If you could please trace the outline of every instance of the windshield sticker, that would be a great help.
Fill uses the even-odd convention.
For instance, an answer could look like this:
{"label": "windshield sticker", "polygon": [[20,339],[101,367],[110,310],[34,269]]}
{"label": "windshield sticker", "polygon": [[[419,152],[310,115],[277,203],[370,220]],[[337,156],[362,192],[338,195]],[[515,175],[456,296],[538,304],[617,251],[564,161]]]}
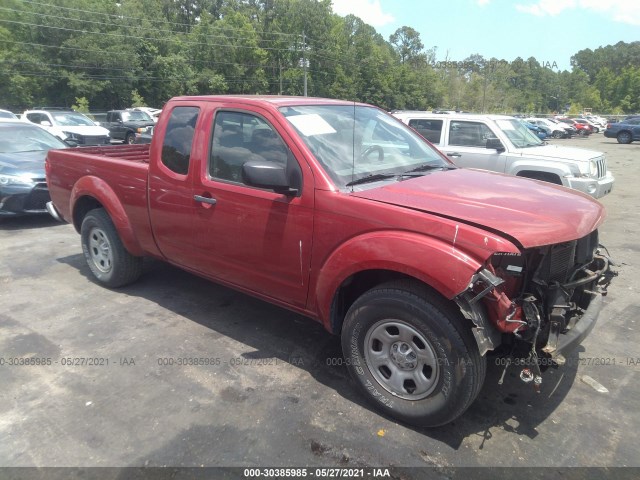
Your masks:
{"label": "windshield sticker", "polygon": [[515,130],[515,128],[512,122],[511,121],[503,120],[497,120],[496,122],[499,127],[503,130]]}
{"label": "windshield sticker", "polygon": [[304,115],[297,115],[288,117],[289,122],[295,126],[304,136],[311,136],[335,133],[337,131],[318,114],[306,114]]}

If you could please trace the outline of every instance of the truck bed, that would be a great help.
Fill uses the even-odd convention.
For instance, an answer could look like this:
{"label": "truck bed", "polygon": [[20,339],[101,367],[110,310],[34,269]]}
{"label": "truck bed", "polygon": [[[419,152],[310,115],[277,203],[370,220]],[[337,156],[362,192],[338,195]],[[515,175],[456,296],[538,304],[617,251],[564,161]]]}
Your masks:
{"label": "truck bed", "polygon": [[[79,230],[80,225],[74,218],[73,213],[74,205],[80,204],[80,209],[98,208],[102,205],[121,205],[122,212],[108,211],[116,222],[121,218],[128,218],[135,227],[126,228],[129,232],[128,245],[132,251],[154,253],[156,249],[152,236],[147,207],[147,185],[150,155],[150,144],[141,145],[121,145],[53,150],[49,151],[46,160],[47,180],[51,198],[61,216]],[[83,203],[85,194],[95,199],[87,203]]]}
{"label": "truck bed", "polygon": [[139,145],[118,145],[80,148],[77,150],[66,151],[69,152],[79,153],[83,155],[88,154],[120,159],[149,164],[149,158],[150,144],[141,144]]}

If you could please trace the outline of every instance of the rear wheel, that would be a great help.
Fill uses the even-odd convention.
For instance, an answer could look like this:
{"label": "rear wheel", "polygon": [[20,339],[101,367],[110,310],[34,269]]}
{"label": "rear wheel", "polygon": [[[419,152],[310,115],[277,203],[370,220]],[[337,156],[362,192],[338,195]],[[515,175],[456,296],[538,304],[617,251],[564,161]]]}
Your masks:
{"label": "rear wheel", "polygon": [[114,288],[123,286],[133,282],[139,278],[142,272],[142,258],[131,255],[124,247],[113,223],[105,210],[101,208],[90,211],[85,217],[81,226],[81,240],[83,252],[88,265],[98,282],[108,287]]}
{"label": "rear wheel", "polygon": [[486,358],[480,355],[469,325],[457,309],[429,289],[415,283],[402,281],[384,284],[365,293],[351,306],[345,318],[342,334],[342,346],[349,371],[360,391],[383,412],[402,421],[416,425],[432,427],[445,424],[460,416],[476,398],[483,383],[486,371]]}
{"label": "rear wheel", "polygon": [[632,142],[632,136],[630,132],[624,131],[622,131],[618,133],[617,138],[618,143],[623,144],[628,144]]}

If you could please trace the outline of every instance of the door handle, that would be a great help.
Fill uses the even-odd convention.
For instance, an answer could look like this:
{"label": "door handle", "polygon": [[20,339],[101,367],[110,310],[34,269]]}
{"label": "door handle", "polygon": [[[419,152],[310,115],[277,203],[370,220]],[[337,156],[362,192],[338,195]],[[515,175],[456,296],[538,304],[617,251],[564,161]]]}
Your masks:
{"label": "door handle", "polygon": [[445,154],[450,157],[457,158],[458,158],[462,156],[460,153],[456,152],[453,152]]}
{"label": "door handle", "polygon": [[198,195],[194,195],[194,199],[198,202],[214,205],[217,203],[217,199],[210,197],[206,197]]}

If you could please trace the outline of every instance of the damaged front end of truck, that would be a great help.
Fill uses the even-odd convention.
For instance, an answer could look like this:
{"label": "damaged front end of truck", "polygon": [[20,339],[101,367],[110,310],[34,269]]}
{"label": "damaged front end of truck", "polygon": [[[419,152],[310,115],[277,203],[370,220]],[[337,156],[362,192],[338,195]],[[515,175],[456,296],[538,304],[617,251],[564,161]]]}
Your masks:
{"label": "damaged front end of truck", "polygon": [[473,332],[482,355],[500,346],[508,353],[507,367],[513,359],[521,360],[517,363],[524,366],[519,377],[526,382],[532,382],[537,390],[542,381],[541,366],[565,364],[565,355],[579,345],[595,326],[609,283],[617,274],[605,248],[598,242],[598,231],[594,231],[580,239],[556,244],[524,249],[519,253],[494,253],[485,264],[472,278],[467,289],[455,298],[464,315],[475,324]]}

